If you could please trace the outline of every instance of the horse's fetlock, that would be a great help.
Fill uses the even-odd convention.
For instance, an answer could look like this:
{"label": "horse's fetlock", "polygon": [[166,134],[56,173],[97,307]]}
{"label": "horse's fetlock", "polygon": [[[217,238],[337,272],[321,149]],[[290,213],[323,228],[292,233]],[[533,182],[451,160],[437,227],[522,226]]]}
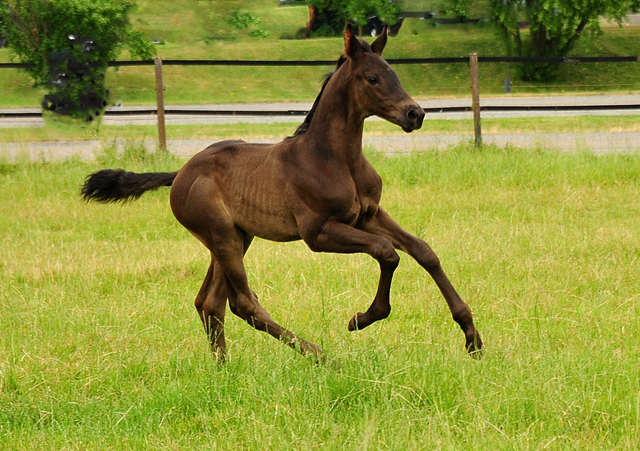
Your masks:
{"label": "horse's fetlock", "polygon": [[379,306],[381,305],[376,305],[376,306],[372,308],[372,312],[374,316],[375,316],[377,320],[385,319],[390,315],[391,311],[391,306],[389,305]]}
{"label": "horse's fetlock", "polygon": [[455,322],[459,324],[464,330],[469,323],[472,322],[472,314],[470,309],[468,306],[464,305],[452,311],[452,315]]}

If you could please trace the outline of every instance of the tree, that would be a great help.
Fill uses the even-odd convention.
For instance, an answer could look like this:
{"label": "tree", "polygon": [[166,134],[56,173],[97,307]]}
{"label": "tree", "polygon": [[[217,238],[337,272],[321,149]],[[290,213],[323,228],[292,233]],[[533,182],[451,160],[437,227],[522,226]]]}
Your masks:
{"label": "tree", "polygon": [[123,48],[128,48],[132,56],[145,59],[151,58],[153,54],[152,44],[130,26],[129,14],[134,6],[132,2],[115,0],[7,0],[0,5],[0,16],[9,47],[21,62],[31,63],[31,67],[25,69],[33,79],[36,86],[46,86],[50,90],[43,102],[43,108],[91,121],[96,114],[100,114],[106,104],[108,93],[104,84],[104,75],[108,62],[115,59]]}
{"label": "tree", "polygon": [[457,19],[461,22],[465,22],[469,17],[468,11],[471,5],[471,0],[448,0],[448,7],[446,11],[456,16]]}
{"label": "tree", "polygon": [[307,0],[307,3],[316,10],[316,15],[312,24],[312,32],[317,35],[341,35],[347,22],[353,23],[361,27],[367,24],[370,15],[375,15],[384,23],[388,25],[394,25],[397,21],[397,15],[400,10],[399,5],[397,0]]}
{"label": "tree", "polygon": [[[535,57],[558,56],[566,56],[583,32],[588,29],[593,33],[600,33],[599,18],[603,16],[619,22],[631,11],[637,11],[640,7],[640,0],[491,0],[492,20],[497,26],[507,45],[510,55]],[[517,77],[529,81],[548,81],[556,76],[559,65],[551,63],[522,63],[517,66]],[[529,35],[520,32],[519,22],[528,22]]]}

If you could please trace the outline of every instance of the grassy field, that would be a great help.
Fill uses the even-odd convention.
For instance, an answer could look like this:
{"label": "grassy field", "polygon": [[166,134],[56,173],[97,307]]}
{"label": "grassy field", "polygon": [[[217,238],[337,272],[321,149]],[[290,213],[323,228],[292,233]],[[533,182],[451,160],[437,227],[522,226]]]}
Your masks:
{"label": "grassy field", "polygon": [[462,296],[469,302],[487,346],[483,361],[474,361],[465,355],[462,336],[435,287],[418,265],[403,256],[393,287],[391,317],[363,331],[349,334],[345,325],[353,313],[368,306],[375,291],[377,264],[369,257],[313,254],[301,243],[277,244],[256,240],[246,258],[251,285],[275,319],[322,346],[344,366],[340,372],[312,364],[273,339],[250,328],[229,313],[227,324],[229,363],[219,367],[213,362],[192,303],[208,265],[204,248],[174,221],[168,207],[168,191],[150,193],[130,205],[87,205],[78,200],[78,188],[87,173],[102,167],[125,167],[131,170],[174,170],[182,164],[176,158],[148,155],[132,147],[122,158],[107,152],[96,162],[0,163],[0,239],[0,449],[138,449],[391,449],[509,450],[568,449],[637,449],[640,442],[639,320],[640,266],[640,156],[522,151],[488,148],[480,152],[464,148],[392,158],[371,154],[370,159],[385,181],[383,204],[406,229],[430,241]]}
{"label": "grassy field", "polygon": [[[308,21],[307,7],[278,8],[275,0],[267,2],[255,0],[239,1],[147,0],[136,2],[139,7],[133,18],[134,25],[151,39],[157,39],[164,44],[157,46],[158,55],[166,59],[266,59],[337,60],[343,49],[342,38],[296,40],[282,39],[283,35],[292,35]],[[165,86],[165,101],[169,104],[194,104],[235,102],[312,101],[317,93],[321,79],[330,67],[275,68],[271,67],[186,67],[168,66],[164,68]],[[419,19],[406,19],[398,37],[392,38],[385,52],[387,58],[466,56],[472,51],[484,56],[500,56],[505,54],[503,45],[490,25],[482,27],[467,24],[434,27]],[[558,94],[574,92],[638,92],[640,88],[640,66],[636,63],[564,64],[557,80],[551,84],[533,84],[514,81],[512,89],[513,94]],[[437,64],[433,65],[399,65],[395,67],[404,85],[412,96],[422,98],[469,95],[469,74],[467,64]],[[153,67],[123,67],[107,71],[107,81],[112,103],[137,104],[153,104],[155,100]],[[602,36],[592,37],[585,35],[577,44],[571,55],[581,56],[604,55],[640,55],[640,26],[629,26],[624,28],[606,27]],[[34,107],[40,104],[44,92],[42,88],[33,89],[29,79],[18,69],[2,69],[0,73],[0,85],[3,91],[0,107]],[[513,67],[507,63],[486,64],[480,68],[482,94],[499,94],[504,92],[504,78],[513,77]],[[269,33],[268,38],[252,38],[247,35],[251,30],[234,30],[225,20],[235,10],[251,13],[262,20],[259,28]],[[0,61],[9,61],[11,57],[8,50],[0,48]],[[129,59],[125,51],[121,59]]]}

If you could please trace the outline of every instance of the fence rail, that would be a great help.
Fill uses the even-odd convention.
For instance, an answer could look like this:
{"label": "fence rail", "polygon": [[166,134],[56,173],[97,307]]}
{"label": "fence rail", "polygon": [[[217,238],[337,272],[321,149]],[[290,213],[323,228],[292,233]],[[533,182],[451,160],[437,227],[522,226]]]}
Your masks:
{"label": "fence rail", "polygon": [[[167,59],[161,61],[164,66],[172,65],[177,66],[291,66],[330,66],[335,64],[336,60],[177,60]],[[640,56],[605,56],[585,57],[581,56],[563,57],[550,57],[478,56],[478,62],[493,63],[505,62],[518,63],[528,62],[535,63],[594,63],[605,62],[609,63],[640,62]],[[411,58],[391,58],[385,60],[390,64],[434,64],[469,63],[471,57],[465,56],[455,57]],[[108,67],[147,66],[154,66],[154,60],[141,60],[139,61],[114,61],[108,62]],[[30,63],[0,63],[0,68],[29,68],[34,65]]]}
{"label": "fence rail", "polygon": [[[107,67],[147,66],[155,66],[157,99],[158,107],[152,110],[122,113],[107,112],[106,115],[129,114],[156,114],[158,118],[159,142],[160,149],[166,149],[165,125],[164,114],[201,114],[216,115],[229,114],[258,115],[275,115],[279,113],[271,111],[236,112],[228,111],[192,111],[164,109],[162,70],[162,66],[270,66],[274,67],[331,66],[336,62],[332,60],[180,60],[164,60],[157,57],[153,60],[131,61],[110,61]],[[596,63],[603,62],[607,63],[640,62],[640,56],[552,57],[506,57],[478,56],[476,52],[468,56],[454,57],[414,58],[387,59],[387,63],[396,65],[411,64],[449,64],[466,63],[470,64],[472,92],[472,108],[474,115],[474,132],[476,145],[481,146],[482,140],[481,136],[478,67],[478,63],[554,63],[558,64],[571,63]],[[0,69],[7,68],[25,69],[34,66],[30,63],[0,63]],[[526,107],[530,110],[576,110],[581,108],[555,106]],[[582,108],[591,110],[602,109],[611,109],[611,106],[598,105]],[[637,109],[639,105],[616,105],[615,109]],[[34,113],[8,113],[1,116],[24,117]],[[514,111],[514,107],[505,106],[503,107],[492,107],[493,110]],[[453,108],[447,108],[447,111],[469,111],[470,108]],[[306,114],[306,111],[295,112],[289,111],[283,114],[299,115]],[[88,66],[100,66],[97,62]]]}
{"label": "fence rail", "polygon": [[[201,108],[195,109],[183,108],[177,109],[170,106],[165,106],[164,111],[165,115],[180,116],[252,116],[261,117],[276,116],[280,117],[287,116],[296,117],[308,115],[308,109],[265,110],[257,109],[252,110],[242,109],[205,109]],[[622,110],[640,110],[640,104],[632,103],[628,104],[600,104],[578,105],[487,105],[481,106],[481,111],[506,112],[537,111],[543,112],[562,111],[599,111]],[[146,116],[158,114],[158,109],[153,107],[148,108],[124,109],[107,109],[104,114],[107,117],[130,116]],[[38,118],[43,116],[39,108],[27,109],[29,110],[13,111],[6,109],[0,110],[0,118]],[[442,107],[423,107],[424,113],[459,113],[472,111],[471,106],[446,106]]]}

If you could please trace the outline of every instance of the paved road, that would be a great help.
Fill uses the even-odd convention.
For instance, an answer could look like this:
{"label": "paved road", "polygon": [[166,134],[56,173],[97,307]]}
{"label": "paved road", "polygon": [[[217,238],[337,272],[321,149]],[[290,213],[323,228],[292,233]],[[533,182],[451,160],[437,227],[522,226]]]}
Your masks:
{"label": "paved road", "polygon": [[[617,115],[640,114],[640,107],[636,109],[621,109],[614,106],[640,105],[640,94],[628,94],[624,95],[599,95],[567,96],[491,97],[481,98],[481,107],[519,107],[523,108],[560,106],[569,107],[603,106],[608,105],[613,107],[606,110],[578,111],[483,111],[482,117],[491,118],[540,117],[594,115]],[[167,115],[166,120],[167,125],[190,124],[262,123],[301,122],[302,116],[282,115],[257,116],[243,115],[243,111],[297,112],[310,110],[312,103],[273,103],[269,104],[247,104],[193,105],[184,105],[170,106],[174,110],[235,111],[235,115]],[[440,108],[444,109],[452,107],[470,107],[472,100],[464,98],[444,98],[442,99],[419,100],[419,104],[425,109],[432,110]],[[156,116],[150,116],[129,116],[107,117],[104,123],[109,125],[128,124],[156,124]],[[425,121],[436,119],[472,119],[472,112],[442,112],[426,113]]]}
{"label": "paved road", "polygon": [[[640,114],[640,108],[631,110],[617,108],[615,106],[640,105],[640,94],[622,94],[618,95],[577,95],[555,96],[501,96],[481,98],[481,107],[519,107],[523,108],[560,106],[564,107],[611,106],[612,109],[589,111],[483,111],[482,117],[489,118],[536,117],[592,115],[611,115]],[[218,112],[233,111],[234,115],[224,115],[216,114],[206,115],[166,114],[167,125],[192,124],[275,123],[289,122],[300,123],[303,116],[291,114],[310,110],[312,102],[290,103],[190,105],[172,105],[166,107],[175,110],[194,110]],[[123,125],[127,124],[148,125],[156,125],[156,116],[135,114],[136,112],[148,110],[154,106],[122,106],[109,108],[110,111],[118,112],[119,116],[109,116],[104,118],[104,125]],[[0,127],[41,127],[46,125],[41,118],[3,118],[1,115],[13,111],[40,113],[36,107],[26,109],[0,109]],[[444,109],[454,107],[470,107],[471,102],[470,98],[442,98],[418,101],[422,107],[431,110]],[[464,119],[473,117],[471,112],[433,112],[426,115],[425,120],[440,119]],[[282,115],[271,115],[259,116],[242,114],[249,111],[286,112]]]}
{"label": "paved road", "polygon": [[[483,134],[483,141],[488,144],[509,145],[520,147],[565,150],[569,151],[584,150],[596,152],[640,152],[640,132],[622,132],[616,133],[505,134]],[[310,109],[311,103],[283,103],[277,104],[227,105],[204,105],[197,108],[222,111],[234,110],[240,112],[233,116],[167,116],[168,125],[185,123],[196,124],[270,122],[291,122],[291,133],[302,120],[300,116],[242,116],[241,110],[299,111]],[[93,158],[105,145],[100,140],[82,142],[10,143],[0,144],[0,158],[14,159],[21,155],[35,159],[60,159],[76,155],[82,158]],[[428,149],[441,149],[472,141],[471,129],[469,135],[429,135],[419,134],[384,136],[365,136],[363,145],[373,147],[385,153],[402,153]],[[624,95],[565,96],[557,97],[494,97],[481,99],[481,105],[507,106],[592,105],[640,105],[640,94]],[[639,110],[620,110],[615,108],[607,111],[585,112],[549,111],[483,112],[482,118],[500,117],[560,116],[593,114],[610,116],[614,121],[616,115],[629,114],[640,114]],[[185,156],[193,155],[210,144],[210,140],[169,140],[168,146],[172,152]],[[433,108],[451,106],[469,106],[469,99],[434,99],[419,102],[424,108]],[[131,115],[105,119],[105,124],[145,123],[156,124],[155,116],[144,117]],[[448,119],[471,118],[471,113],[433,113],[427,115],[424,127],[428,127],[428,121],[434,119]],[[0,126],[24,126],[19,120],[0,119]],[[26,126],[44,126],[42,119],[33,119]],[[148,139],[144,144],[152,150],[157,145]],[[196,108],[193,106],[172,106],[172,108]],[[116,146],[123,148],[124,142],[115,142]],[[279,141],[274,139],[261,142],[272,142]],[[128,110],[134,110],[139,107],[132,107]]]}

